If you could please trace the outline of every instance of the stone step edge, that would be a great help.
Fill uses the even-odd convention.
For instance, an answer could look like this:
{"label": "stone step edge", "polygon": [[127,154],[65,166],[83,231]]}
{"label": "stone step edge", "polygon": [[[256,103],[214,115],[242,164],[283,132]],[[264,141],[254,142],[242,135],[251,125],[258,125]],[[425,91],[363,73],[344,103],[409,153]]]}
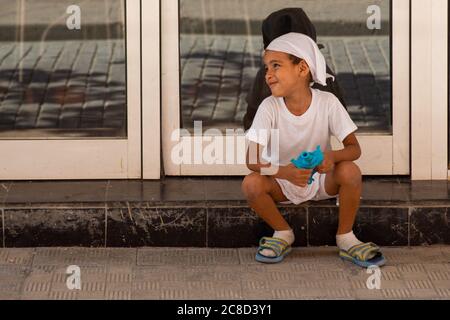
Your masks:
{"label": "stone step edge", "polygon": [[[262,236],[271,235],[272,231],[248,206],[232,207],[188,207],[184,206],[174,207],[168,206],[152,208],[141,207],[57,208],[20,208],[0,209],[0,238],[4,247],[67,246],[102,247],[141,247],[145,246],[172,247],[254,247]],[[360,207],[353,231],[363,241],[372,241],[382,246],[407,246],[441,244],[450,244],[450,229],[447,218],[449,206],[421,207],[402,207],[387,206],[383,207]],[[339,210],[337,206],[282,206],[280,210],[294,230],[296,237],[295,246],[318,246],[335,245],[335,234],[337,227]]]}

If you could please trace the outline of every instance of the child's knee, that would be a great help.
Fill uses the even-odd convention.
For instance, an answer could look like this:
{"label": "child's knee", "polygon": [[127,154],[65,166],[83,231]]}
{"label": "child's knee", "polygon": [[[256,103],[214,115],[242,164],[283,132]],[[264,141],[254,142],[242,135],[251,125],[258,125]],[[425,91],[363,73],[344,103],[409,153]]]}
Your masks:
{"label": "child's knee", "polygon": [[255,199],[264,194],[267,193],[266,186],[267,182],[266,180],[267,178],[255,172],[250,174],[245,177],[242,183],[242,190],[244,194],[248,200],[252,200]]}
{"label": "child's knee", "polygon": [[337,164],[334,171],[334,176],[340,185],[347,184],[358,185],[362,183],[362,174],[360,169],[354,162],[350,161],[344,161]]}

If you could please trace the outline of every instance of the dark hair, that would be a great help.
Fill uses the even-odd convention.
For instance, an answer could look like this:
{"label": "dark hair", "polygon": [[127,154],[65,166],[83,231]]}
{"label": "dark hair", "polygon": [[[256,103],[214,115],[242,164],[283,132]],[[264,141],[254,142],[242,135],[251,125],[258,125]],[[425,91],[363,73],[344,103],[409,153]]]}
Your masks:
{"label": "dark hair", "polygon": [[289,55],[289,59],[293,62],[294,65],[298,65],[303,59],[302,59],[291,54],[287,54]]}
{"label": "dark hair", "polygon": [[[304,61],[304,59],[298,57],[291,54],[288,54],[289,58],[293,63],[294,65],[298,65],[301,61]],[[313,80],[311,72],[309,74],[309,81],[307,82],[313,82]]]}

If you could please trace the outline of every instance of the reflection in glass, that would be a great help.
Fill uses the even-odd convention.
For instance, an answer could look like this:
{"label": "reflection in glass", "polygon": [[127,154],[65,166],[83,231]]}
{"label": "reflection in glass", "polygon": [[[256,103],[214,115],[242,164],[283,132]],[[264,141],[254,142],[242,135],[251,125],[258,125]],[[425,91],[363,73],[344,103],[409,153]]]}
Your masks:
{"label": "reflection in glass", "polygon": [[[302,7],[316,27],[319,43],[323,45],[322,51],[329,65],[337,75],[337,80],[344,96],[349,114],[362,132],[391,133],[392,127],[391,105],[390,0],[318,0],[314,1],[302,0],[244,0],[240,1],[220,0],[180,0],[180,28],[181,108],[182,127],[191,129],[195,120],[203,120],[203,127],[227,128],[242,127],[242,120],[247,108],[245,97],[261,64],[262,41],[261,22],[272,12],[289,7]],[[368,27],[368,19],[373,23],[374,11],[367,11],[372,8],[379,8],[381,29],[372,29]]]}
{"label": "reflection in glass", "polygon": [[[0,139],[30,138],[107,137],[126,137],[126,68],[124,30],[125,23],[124,12],[124,0],[97,0],[93,1],[49,0],[34,1],[28,0],[0,0],[1,11],[0,16]],[[68,8],[75,5],[80,14]]]}

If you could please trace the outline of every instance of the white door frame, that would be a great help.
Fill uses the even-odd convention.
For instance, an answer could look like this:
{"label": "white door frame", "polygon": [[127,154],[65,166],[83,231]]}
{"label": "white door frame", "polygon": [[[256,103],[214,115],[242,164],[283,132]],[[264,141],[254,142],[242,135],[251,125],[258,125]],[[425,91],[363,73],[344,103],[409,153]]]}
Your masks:
{"label": "white door frame", "polygon": [[160,109],[161,105],[160,90],[161,83],[160,32],[160,0],[141,0],[142,10],[141,22],[142,24],[142,115],[143,119],[142,124],[142,159],[143,179],[159,179],[161,170],[161,113]]}
{"label": "white door frame", "polygon": [[448,23],[448,0],[427,0],[425,6],[423,0],[412,0],[412,40],[412,52],[411,56],[412,74],[411,85],[412,141],[411,146],[412,180],[444,180],[450,178],[450,172],[448,168],[448,115]]}
{"label": "white door frame", "polygon": [[[393,75],[392,79],[393,93],[392,101],[393,115],[393,135],[356,134],[363,151],[362,157],[357,161],[365,175],[405,175],[410,173],[409,156],[409,105],[410,99],[409,82],[410,78],[409,67],[410,4],[408,0],[393,0],[392,11],[392,50],[393,54],[392,61]],[[243,175],[249,173],[245,164],[235,165],[213,164],[178,164],[174,162],[171,155],[175,147],[183,143],[191,146],[203,144],[190,136],[178,131],[180,122],[180,117],[179,42],[178,0],[168,0],[162,1],[161,16],[162,22],[161,26],[163,35],[162,42],[162,123],[163,161],[165,173],[169,175]],[[239,158],[243,159],[246,147],[238,146],[233,149]],[[332,138],[333,149],[341,147],[336,138]],[[243,141],[242,135],[236,134],[236,140]],[[226,137],[220,142],[225,145]],[[204,141],[203,147],[209,143]]]}
{"label": "white door frame", "polygon": [[[126,25],[127,89],[127,122],[128,134],[126,139],[107,139],[103,138],[75,139],[50,138],[21,140],[0,140],[0,180],[59,179],[118,179],[141,178],[141,88],[140,15],[140,0],[126,0]],[[159,33],[155,37],[159,44]],[[160,90],[156,88],[147,90]],[[156,10],[155,15],[160,14]]]}

